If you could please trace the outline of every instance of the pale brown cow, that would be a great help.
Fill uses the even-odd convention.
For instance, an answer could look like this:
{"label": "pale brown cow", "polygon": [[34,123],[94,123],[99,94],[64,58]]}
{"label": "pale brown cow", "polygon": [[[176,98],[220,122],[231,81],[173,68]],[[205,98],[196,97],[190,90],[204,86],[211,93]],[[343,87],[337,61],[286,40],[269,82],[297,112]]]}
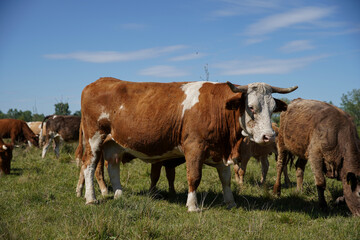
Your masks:
{"label": "pale brown cow", "polygon": [[5,174],[10,174],[11,167],[12,153],[13,149],[13,145],[4,143],[2,139],[0,137],[0,176],[4,175]]}
{"label": "pale brown cow", "polygon": [[31,142],[34,146],[39,147],[38,138],[32,131],[28,126],[25,121],[21,120],[13,119],[0,119],[0,138],[11,138],[11,143],[13,146],[17,142],[26,143]]}
{"label": "pale brown cow", "polygon": [[[61,141],[70,142],[78,141],[79,136],[79,132],[81,117],[77,116],[50,115],[45,117],[42,122],[43,124],[46,120],[46,128],[44,133],[45,141],[43,148],[42,154],[42,158],[44,158],[51,143],[54,139],[55,146],[54,150],[57,158],[59,157],[59,150]],[[44,126],[42,124],[41,128]]]}
{"label": "pale brown cow", "polygon": [[[153,163],[185,157],[187,169],[187,176],[189,188],[187,203],[188,211],[198,211],[196,191],[201,179],[202,167],[204,163],[214,166],[217,170],[223,187],[224,201],[229,208],[236,206],[230,187],[231,172],[227,162],[237,142],[245,135],[257,143],[273,142],[276,136],[271,126],[270,116],[273,112],[285,110],[287,105],[282,101],[272,98],[271,93],[287,93],[294,91],[297,87],[284,89],[278,88],[262,83],[257,83],[236,87],[230,83],[192,82],[160,83],[143,83],[127,82],[112,78],[101,78],[83,89],[81,102],[82,118],[85,146],[83,171],[84,170],[86,189],[85,193],[86,203],[97,203],[94,190],[93,179],[96,166],[103,152],[105,160],[108,153],[113,155],[108,158],[116,161],[108,161],[108,171],[116,199],[122,195],[122,187],[120,183],[119,163],[126,156],[135,157],[149,163]],[[103,142],[110,133],[114,143],[108,146]]]}
{"label": "pale brown cow", "polygon": [[29,127],[39,139],[39,146],[42,147],[44,143],[45,139],[43,133],[44,132],[46,132],[46,123],[43,123],[43,125],[42,125],[42,121],[34,121],[32,122],[27,122],[27,124]]}
{"label": "pale brown cow", "polygon": [[[297,171],[304,171],[306,160],[310,162],[312,170],[314,174],[318,193],[320,207],[326,210],[327,206],[324,195],[324,191],[326,186],[325,177],[334,178],[342,181],[344,194],[347,205],[354,215],[360,215],[360,150],[357,144],[359,139],[355,125],[344,111],[332,105],[319,101],[313,100],[295,99],[288,106],[288,110],[282,113],[280,119],[280,129],[278,137],[278,147],[277,178],[274,187],[274,193],[280,195],[280,179],[285,160],[284,159],[288,152],[298,156],[301,161],[303,166],[298,166]],[[298,176],[302,178],[302,174]]]}
{"label": "pale brown cow", "polygon": [[[275,155],[275,161],[277,157],[277,149],[276,142],[272,142],[268,144],[261,145],[249,140],[250,139],[246,137],[241,143],[238,152],[236,152],[236,156],[232,156],[237,159],[234,165],[234,169],[236,182],[240,185],[242,185],[244,181],[244,177],[246,170],[247,164],[251,157],[254,157],[257,161],[261,163],[262,175],[260,182],[261,185],[265,182],[269,166],[268,156],[274,153]],[[291,184],[287,173],[287,169],[285,166],[284,170],[284,174],[285,184],[287,185]],[[276,123],[272,123],[272,127],[277,135],[279,131],[279,129]]]}

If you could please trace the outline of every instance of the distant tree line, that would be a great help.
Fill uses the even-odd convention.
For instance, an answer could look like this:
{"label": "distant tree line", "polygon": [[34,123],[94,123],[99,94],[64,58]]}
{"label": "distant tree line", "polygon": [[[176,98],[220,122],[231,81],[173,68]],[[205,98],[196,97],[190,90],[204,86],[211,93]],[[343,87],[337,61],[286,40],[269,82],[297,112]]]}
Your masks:
{"label": "distant tree line", "polygon": [[[34,121],[42,121],[46,115],[42,114],[32,113],[32,112],[28,110],[24,111],[10,108],[7,113],[2,113],[4,112],[0,111],[0,119],[4,119],[6,118],[23,120],[27,122]],[[71,115],[71,111],[69,109],[69,103],[59,102],[54,105],[55,109],[54,115]],[[75,111],[73,115],[77,116],[81,116],[81,111]]]}

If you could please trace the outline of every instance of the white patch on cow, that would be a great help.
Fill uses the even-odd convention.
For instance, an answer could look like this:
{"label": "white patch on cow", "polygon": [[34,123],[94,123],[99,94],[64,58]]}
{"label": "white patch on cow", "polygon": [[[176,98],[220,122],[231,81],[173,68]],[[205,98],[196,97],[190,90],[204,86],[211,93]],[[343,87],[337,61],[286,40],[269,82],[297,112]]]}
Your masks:
{"label": "white patch on cow", "polygon": [[102,135],[97,131],[93,136],[92,138],[89,138],[89,143],[94,157],[95,153],[96,152],[100,149],[100,143],[102,139]]}
{"label": "white patch on cow", "polygon": [[107,119],[108,121],[110,116],[109,113],[102,112],[98,119],[98,121],[102,120],[103,119]]}
{"label": "white patch on cow", "polygon": [[2,149],[4,150],[8,150],[7,149],[6,145],[2,145]]}
{"label": "white patch on cow", "polygon": [[119,108],[119,110],[123,110],[124,109],[124,105],[122,104]]}
{"label": "white patch on cow", "polygon": [[96,200],[95,193],[93,185],[94,177],[94,173],[95,169],[94,164],[89,164],[84,171],[85,185],[86,188],[85,191],[86,204],[92,203],[97,201]]}
{"label": "white patch on cow", "polygon": [[200,88],[204,85],[202,84],[207,83],[218,84],[214,82],[200,81],[198,82],[193,82],[182,85],[181,88],[184,92],[186,96],[185,100],[182,103],[183,107],[182,116],[183,117],[186,110],[191,109],[195,104],[199,102]]}
{"label": "white patch on cow", "polygon": [[186,206],[188,207],[188,211],[191,212],[198,211],[199,209],[197,205],[197,200],[196,193],[194,190],[193,192],[189,192],[188,194]]}

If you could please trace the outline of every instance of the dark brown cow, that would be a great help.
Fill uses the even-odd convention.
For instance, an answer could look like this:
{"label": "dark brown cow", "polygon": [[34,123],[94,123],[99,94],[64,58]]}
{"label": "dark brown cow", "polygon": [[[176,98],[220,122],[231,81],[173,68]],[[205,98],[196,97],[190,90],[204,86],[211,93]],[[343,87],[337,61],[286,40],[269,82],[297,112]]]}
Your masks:
{"label": "dark brown cow", "polygon": [[299,157],[303,165],[297,167],[303,172],[307,159],[310,163],[315,176],[315,183],[317,187],[319,202],[321,208],[326,208],[327,206],[324,195],[324,191],[326,186],[325,177],[334,178],[342,181],[344,194],[346,202],[349,208],[354,215],[360,215],[360,150],[357,144],[359,138],[354,124],[346,113],[342,110],[329,104],[320,101],[297,99],[290,103],[287,111],[281,114],[280,123],[280,129],[278,139],[278,149],[279,153],[277,165],[277,178],[274,187],[274,193],[280,195],[280,179],[282,170],[284,166],[284,159],[289,152]]}
{"label": "dark brown cow", "polygon": [[[61,141],[70,142],[78,141],[79,135],[79,131],[81,118],[78,116],[49,115],[44,118],[43,123],[46,121],[46,132],[44,133],[45,141],[43,148],[42,154],[42,158],[44,158],[49,147],[53,139],[55,143],[54,150],[57,158],[59,155],[59,149]],[[40,127],[43,128],[43,126]]]}
{"label": "dark brown cow", "polygon": [[16,142],[27,143],[29,142],[37,147],[39,146],[38,141],[38,137],[34,134],[25,121],[14,119],[0,119],[0,138],[11,138],[11,144],[15,145]]}
{"label": "dark brown cow", "polygon": [[[230,83],[193,82],[161,83],[141,83],[127,82],[112,78],[102,78],[84,88],[81,101],[82,117],[82,123],[85,143],[84,162],[83,168],[84,172],[86,189],[85,193],[86,203],[97,203],[93,184],[95,168],[103,153],[105,159],[109,158],[116,161],[108,161],[109,177],[117,199],[122,195],[122,187],[120,183],[119,163],[126,158],[138,158],[149,163],[155,163],[171,159],[186,157],[187,175],[189,189],[187,203],[188,211],[198,211],[196,191],[201,179],[202,165],[205,163],[216,167],[223,187],[224,201],[228,207],[236,206],[230,187],[231,170],[226,164],[237,142],[245,135],[257,143],[274,142],[275,134],[272,128],[270,119],[272,112],[286,109],[286,103],[272,98],[271,93],[289,93],[298,87],[284,89],[272,87],[263,83],[257,83],[236,87]],[[108,145],[103,142],[110,133],[113,141]],[[111,153],[111,157],[105,156]]]}
{"label": "dark brown cow", "polygon": [[4,174],[10,174],[11,164],[12,157],[13,145],[11,144],[5,144],[1,138],[0,139],[0,176]]}

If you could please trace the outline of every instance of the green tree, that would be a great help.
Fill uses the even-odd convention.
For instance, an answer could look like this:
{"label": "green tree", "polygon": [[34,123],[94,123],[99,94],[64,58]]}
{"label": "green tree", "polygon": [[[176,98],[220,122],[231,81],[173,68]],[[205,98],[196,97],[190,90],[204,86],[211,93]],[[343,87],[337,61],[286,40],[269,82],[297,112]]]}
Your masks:
{"label": "green tree", "polygon": [[347,93],[348,94],[343,94],[341,98],[341,102],[340,104],[342,109],[351,115],[354,119],[355,123],[357,126],[358,127],[360,127],[360,89],[353,89],[353,90]]}
{"label": "green tree", "polygon": [[77,111],[75,111],[73,115],[76,116],[80,116],[81,118],[81,111],[79,110]]}
{"label": "green tree", "polygon": [[60,115],[70,115],[71,113],[71,111],[69,109],[69,105],[68,103],[60,102],[54,105],[55,107],[55,113],[53,114]]}

